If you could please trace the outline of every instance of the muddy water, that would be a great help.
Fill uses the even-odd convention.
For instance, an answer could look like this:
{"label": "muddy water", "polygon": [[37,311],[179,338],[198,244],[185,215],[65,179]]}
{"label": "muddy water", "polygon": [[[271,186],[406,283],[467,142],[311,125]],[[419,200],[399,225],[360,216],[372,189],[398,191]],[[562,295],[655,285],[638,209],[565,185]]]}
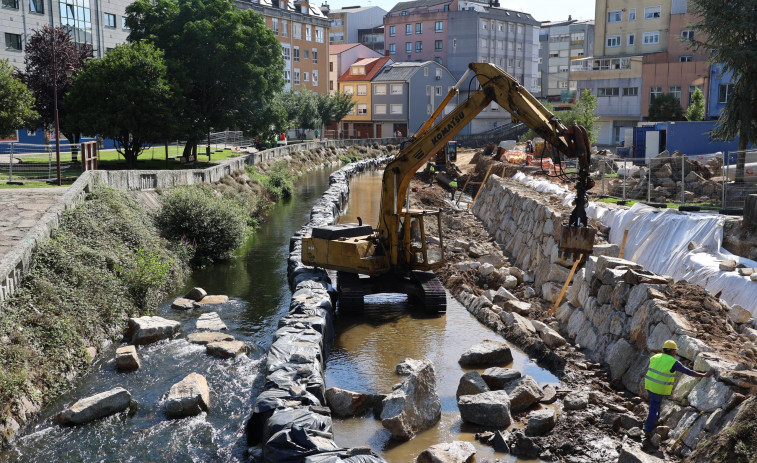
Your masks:
{"label": "muddy water", "polygon": [[[503,340],[500,336],[478,322],[455,299],[448,295],[448,309],[446,315],[439,317],[424,316],[416,307],[412,307],[403,295],[377,295],[368,298],[365,313],[361,318],[337,318],[335,345],[327,363],[326,378],[327,387],[341,387],[346,389],[376,393],[387,393],[401,378],[395,374],[395,366],[405,358],[426,358],[433,361],[437,376],[437,388],[442,404],[442,418],[435,427],[406,442],[392,440],[390,434],[372,417],[334,420],[334,431],[337,443],[344,446],[369,445],[390,462],[396,463],[413,461],[418,454],[433,444],[455,440],[471,441],[477,448],[477,462],[495,458],[504,461],[525,461],[500,453],[475,441],[474,434],[485,429],[462,423],[457,407],[455,393],[461,376],[466,372],[457,362],[461,354],[473,344],[485,340]],[[364,174],[352,181],[349,206],[340,222],[355,222],[358,215],[374,226],[377,219],[381,177],[381,171]],[[542,385],[559,383],[555,376],[531,362],[525,354],[512,345],[514,361],[504,366],[516,369],[533,377]]]}

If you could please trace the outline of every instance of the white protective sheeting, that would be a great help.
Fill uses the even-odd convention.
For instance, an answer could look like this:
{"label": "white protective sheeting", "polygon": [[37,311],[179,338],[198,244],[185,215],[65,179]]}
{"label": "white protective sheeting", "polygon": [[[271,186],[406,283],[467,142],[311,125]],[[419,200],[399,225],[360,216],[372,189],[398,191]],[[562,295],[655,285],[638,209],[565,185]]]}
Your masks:
{"label": "white protective sheeting", "polygon": [[[721,294],[720,298],[732,305],[737,304],[748,310],[757,318],[757,283],[735,272],[719,271],[719,264],[724,260],[732,260],[751,268],[757,268],[757,262],[735,255],[722,248],[722,240],[724,217],[716,214],[687,213],[672,209],[661,210],[639,203],[629,208],[610,209],[592,201],[587,208],[587,215],[598,220],[604,225],[610,227],[609,242],[621,245],[624,230],[629,230],[624,257],[642,265],[648,270],[701,286],[711,294]],[[563,187],[548,181],[527,176],[519,172],[514,178],[520,182],[540,191],[564,196],[563,204],[570,206],[575,195]],[[699,246],[692,250],[688,249],[690,242],[695,242]]]}

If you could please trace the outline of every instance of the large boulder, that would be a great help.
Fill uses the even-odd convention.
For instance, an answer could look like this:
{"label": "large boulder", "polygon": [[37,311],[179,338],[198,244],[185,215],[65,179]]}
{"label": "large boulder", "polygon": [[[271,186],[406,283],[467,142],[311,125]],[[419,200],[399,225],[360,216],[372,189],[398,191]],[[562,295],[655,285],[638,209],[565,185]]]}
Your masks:
{"label": "large boulder", "polygon": [[207,295],[200,300],[200,304],[218,304],[227,303],[229,300],[228,296],[224,295]]}
{"label": "large boulder", "polygon": [[179,296],[178,298],[174,299],[171,304],[171,308],[175,310],[191,310],[200,307],[199,303],[191,299],[184,298]]}
{"label": "large boulder", "polygon": [[211,342],[206,345],[206,353],[209,355],[226,359],[235,357],[246,353],[246,346],[244,342],[235,340],[233,341],[221,341]]}
{"label": "large boulder", "polygon": [[226,330],[229,328],[227,326],[216,312],[209,312],[201,315],[196,322],[196,328],[199,330],[206,330],[215,331]]}
{"label": "large boulder", "polygon": [[199,302],[206,296],[207,296],[207,292],[202,288],[198,287],[195,287],[187,293],[183,298]]}
{"label": "large boulder", "polygon": [[136,346],[130,345],[121,347],[116,350],[116,355],[115,359],[116,363],[116,367],[118,371],[131,371],[139,369],[141,367],[141,363],[136,351]]}
{"label": "large boulder", "polygon": [[127,336],[131,339],[131,343],[137,345],[142,345],[170,338],[180,330],[180,322],[156,316],[145,316],[136,318],[129,318]]}
{"label": "large boulder", "polygon": [[519,379],[511,382],[505,386],[505,390],[508,394],[510,399],[511,412],[519,412],[527,409],[533,405],[539,402],[543,395],[542,390],[536,381],[531,377],[527,375]]}
{"label": "large boulder", "polygon": [[497,341],[486,340],[481,343],[474,345],[461,355],[458,363],[463,366],[497,365],[510,363],[513,359],[511,350],[505,343]]}
{"label": "large boulder", "polygon": [[566,395],[563,402],[563,410],[579,410],[586,409],[588,405],[589,401],[589,396],[588,392],[584,391],[575,391]]}
{"label": "large boulder", "polygon": [[489,388],[481,374],[474,370],[467,373],[461,377],[456,393],[456,397],[458,400],[461,396],[468,395],[473,395],[489,391]]}
{"label": "large boulder", "polygon": [[423,360],[422,364],[418,366],[416,370],[410,372],[400,386],[385,397],[382,403],[383,408],[381,414],[382,425],[389,430],[393,437],[401,439],[409,439],[419,432],[435,425],[441,417],[441,402],[436,390],[436,383],[435,372],[432,362],[428,360]]}
{"label": "large boulder", "polygon": [[518,379],[522,376],[519,371],[511,369],[498,367],[492,367],[486,369],[481,375],[482,379],[490,389],[495,390],[504,389],[507,384],[514,380]]}
{"label": "large boulder", "polygon": [[618,458],[617,463],[663,463],[663,460],[645,452],[641,448],[624,446],[621,450]]}
{"label": "large boulder", "polygon": [[70,425],[82,424],[123,411],[129,408],[131,401],[131,394],[123,388],[118,387],[111,390],[94,395],[80,400],[68,408],[59,413],[56,418],[59,424]]}
{"label": "large boulder", "polygon": [[362,414],[371,408],[380,404],[384,397],[380,395],[368,394],[356,392],[340,388],[333,387],[326,389],[325,394],[326,401],[333,415],[339,417],[348,417]]}
{"label": "large boulder", "polygon": [[416,459],[416,463],[466,463],[472,461],[476,451],[473,443],[462,441],[454,441],[450,443],[443,443],[434,445],[423,451]]}
{"label": "large boulder", "polygon": [[172,418],[179,418],[189,416],[193,416],[209,410],[209,390],[206,379],[203,376],[196,373],[191,373],[182,380],[171,387],[165,402],[165,409],[166,415]]}
{"label": "large boulder", "polygon": [[526,434],[530,436],[536,436],[544,434],[554,428],[556,421],[556,416],[555,409],[550,407],[541,410],[537,410],[529,413],[527,419],[528,419],[526,427]]}
{"label": "large boulder", "polygon": [[505,428],[511,424],[512,420],[510,413],[510,400],[506,391],[491,391],[479,394],[463,396],[458,400],[458,406],[462,420],[465,422],[486,426]]}

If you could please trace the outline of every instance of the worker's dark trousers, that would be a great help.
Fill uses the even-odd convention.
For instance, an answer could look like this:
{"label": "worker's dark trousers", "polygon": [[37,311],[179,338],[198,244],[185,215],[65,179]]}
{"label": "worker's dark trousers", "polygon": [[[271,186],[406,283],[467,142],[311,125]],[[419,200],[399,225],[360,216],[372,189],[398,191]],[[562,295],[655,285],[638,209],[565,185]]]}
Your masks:
{"label": "worker's dark trousers", "polygon": [[650,399],[649,409],[649,413],[644,426],[644,431],[650,433],[655,429],[660,413],[661,403],[664,397],[664,396],[654,393],[647,391],[649,395]]}

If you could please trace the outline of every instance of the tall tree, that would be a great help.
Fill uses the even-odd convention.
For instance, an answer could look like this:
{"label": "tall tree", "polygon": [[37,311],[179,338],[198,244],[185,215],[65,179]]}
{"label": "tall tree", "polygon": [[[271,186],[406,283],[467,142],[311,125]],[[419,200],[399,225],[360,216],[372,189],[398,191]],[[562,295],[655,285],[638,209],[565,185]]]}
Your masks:
{"label": "tall tree", "polygon": [[[77,130],[89,135],[99,134],[114,140],[120,153],[124,156],[128,168],[133,168],[139,155],[149,143],[163,140],[166,135],[165,126],[170,126],[172,102],[173,98],[167,79],[167,69],[163,61],[163,53],[148,42],[118,45],[103,58],[89,61],[77,75],[71,88],[64,101]],[[102,102],[107,102],[107,107],[102,108]]]}
{"label": "tall tree", "polygon": [[570,111],[572,114],[572,119],[569,123],[574,123],[583,126],[586,130],[592,144],[596,144],[598,137],[597,133],[599,129],[597,122],[599,118],[595,113],[598,103],[596,96],[587,88],[580,95],[580,97],[574,108]]}
{"label": "tall tree", "polygon": [[356,103],[350,94],[338,92],[332,95],[333,100],[332,103],[332,115],[338,127],[341,120],[349,114],[353,109]]}
{"label": "tall tree", "polygon": [[[33,92],[36,102],[36,108],[46,129],[54,125],[55,85],[57,83],[58,113],[63,128],[68,114],[61,102],[72,84],[74,75],[92,55],[92,48],[86,44],[77,45],[73,41],[68,31],[63,27],[44,26],[31,35],[26,51],[26,72],[22,75],[29,88]],[[73,158],[78,151],[79,133],[64,130],[64,134],[69,140]]]}
{"label": "tall tree", "polygon": [[680,101],[674,94],[663,94],[653,99],[648,111],[648,117],[650,121],[677,121],[684,120],[683,110],[682,110]]}
{"label": "tall tree", "polygon": [[287,91],[281,92],[277,97],[277,103],[282,109],[286,115],[286,123],[284,129],[295,127],[301,129],[312,129],[316,128],[321,119],[319,109],[320,97],[313,92],[306,89],[297,90],[291,89]]}
{"label": "tall tree", "polygon": [[687,109],[686,116],[687,121],[702,121],[704,118],[705,108],[704,101],[704,97],[701,89],[697,87],[691,97],[691,102]]}
{"label": "tall tree", "polygon": [[39,119],[39,115],[34,109],[34,97],[32,93],[21,80],[14,76],[14,68],[9,64],[8,60],[0,60],[0,137],[5,137],[13,134],[15,129],[26,127],[35,127]]}
{"label": "tall tree", "polygon": [[273,96],[283,88],[283,62],[280,45],[270,29],[266,27],[262,16],[250,10],[240,10],[228,0],[138,0],[127,7],[127,25],[131,29],[129,41],[145,40],[164,50],[171,83],[182,100],[176,109],[177,117],[182,121],[187,140],[185,155],[192,151],[196,152],[197,143],[205,138],[212,129],[239,128],[248,132],[260,127],[261,119],[249,120],[250,104],[270,109]]}
{"label": "tall tree", "polygon": [[745,152],[749,143],[757,143],[757,87],[754,83],[754,77],[757,73],[757,27],[755,27],[755,0],[691,0],[689,4],[700,19],[693,25],[698,37],[692,42],[695,49],[711,50],[711,61],[722,64],[725,71],[733,71],[734,93],[729,98],[719,117],[719,121],[711,136],[716,139],[728,140],[738,136],[739,140],[735,181],[740,184],[744,182]]}

